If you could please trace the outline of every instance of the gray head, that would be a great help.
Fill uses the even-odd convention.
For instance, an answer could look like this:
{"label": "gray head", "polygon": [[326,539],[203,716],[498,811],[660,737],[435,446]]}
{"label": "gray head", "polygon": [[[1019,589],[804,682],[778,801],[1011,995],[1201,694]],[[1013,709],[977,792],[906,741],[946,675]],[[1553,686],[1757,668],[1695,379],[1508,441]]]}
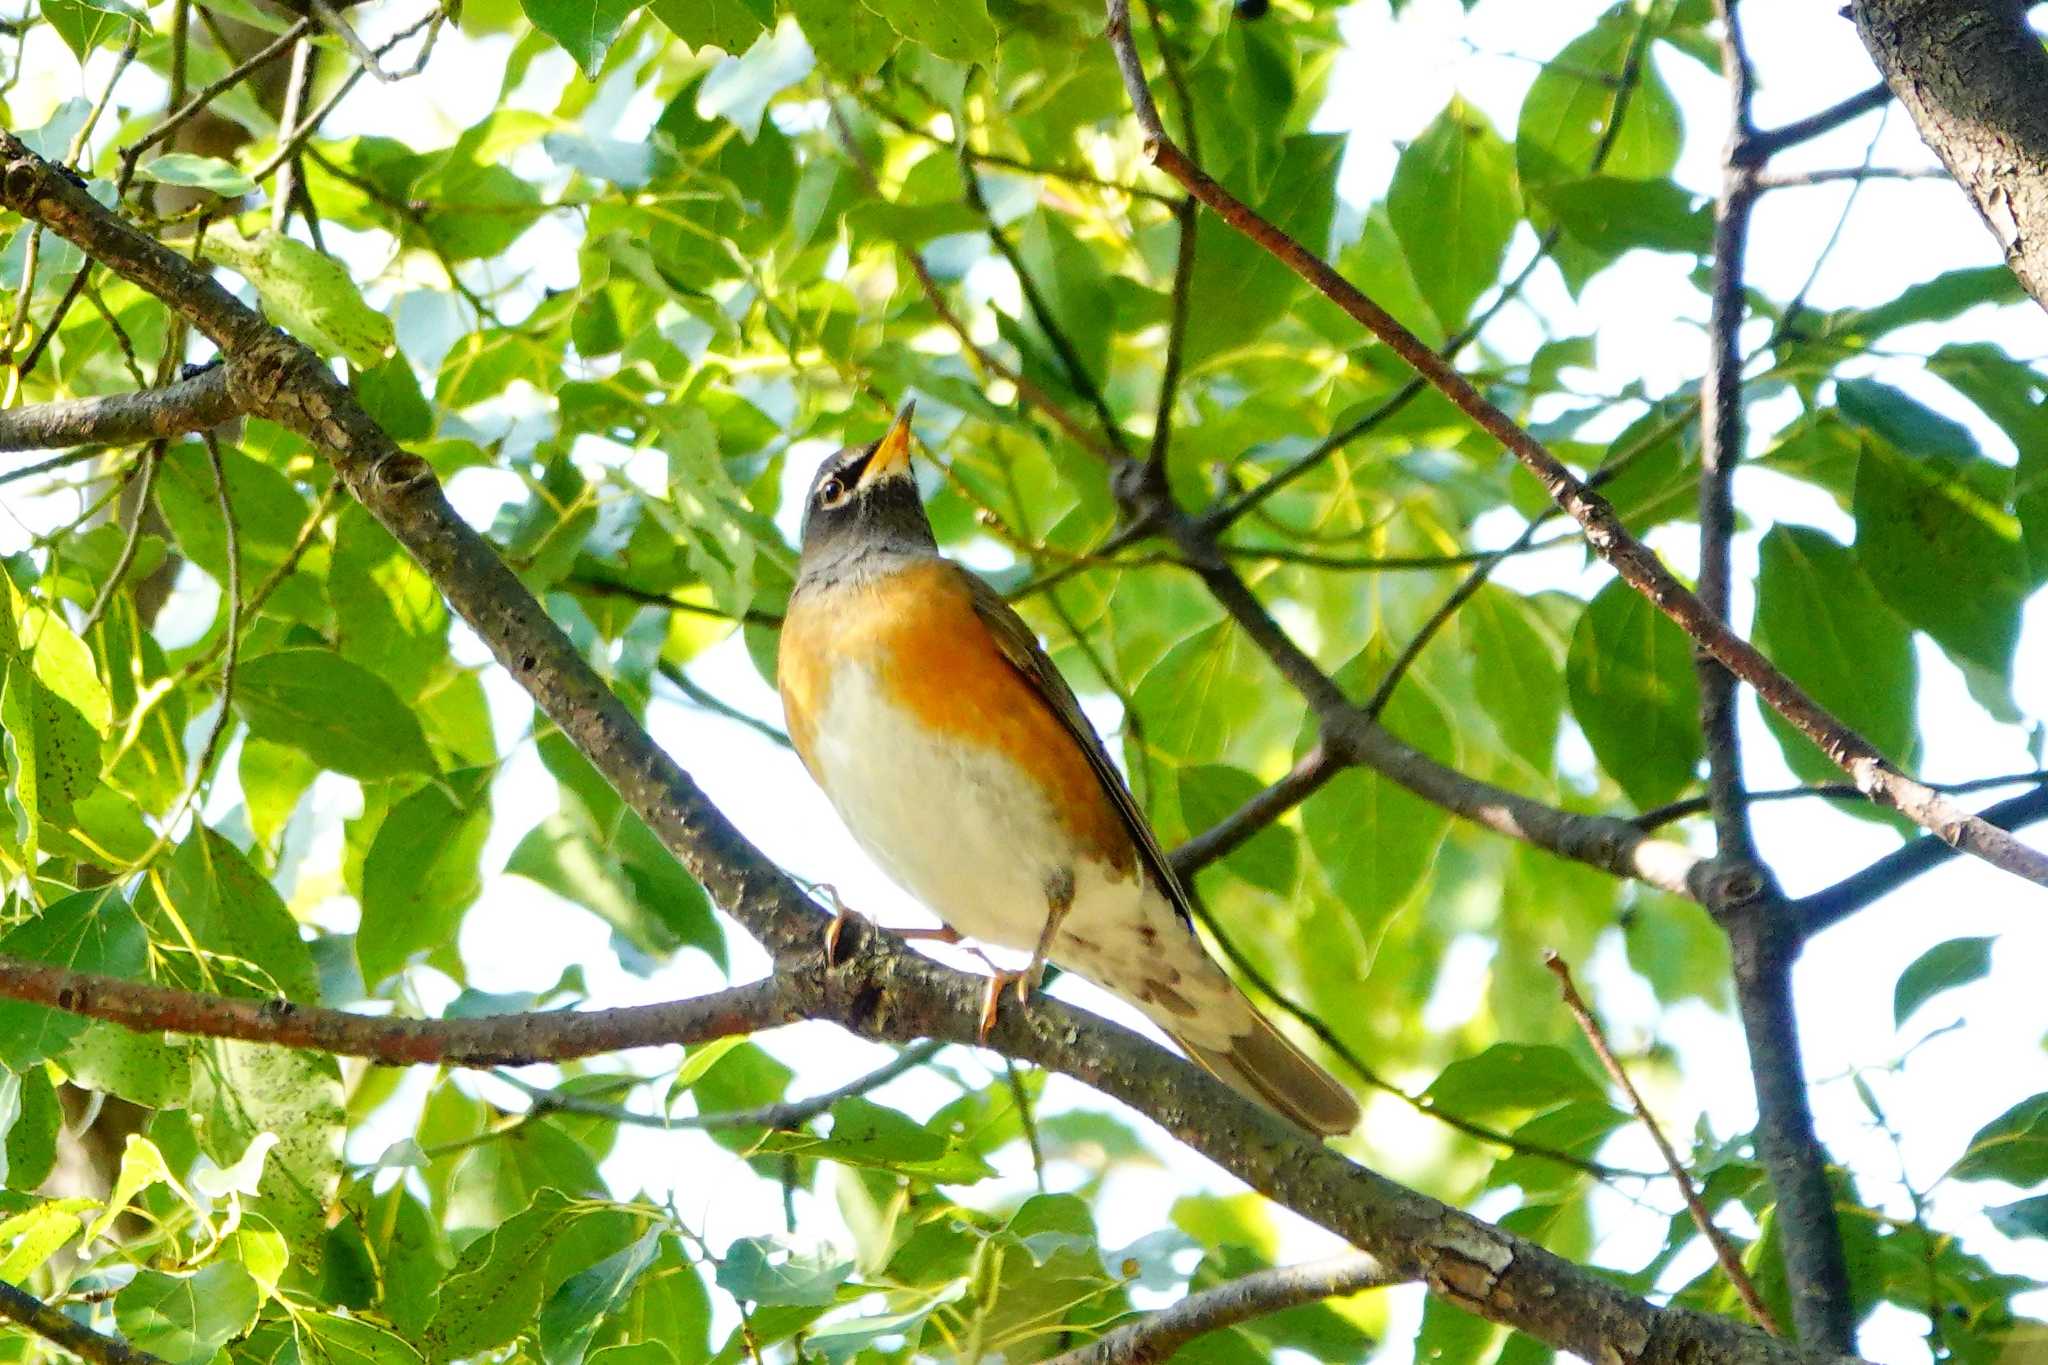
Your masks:
{"label": "gray head", "polygon": [[906,402],[886,434],[872,444],[845,447],[823,461],[809,487],[802,524],[799,584],[858,577],[867,566],[897,556],[934,554],[937,548],[910,469],[910,422],[914,403]]}

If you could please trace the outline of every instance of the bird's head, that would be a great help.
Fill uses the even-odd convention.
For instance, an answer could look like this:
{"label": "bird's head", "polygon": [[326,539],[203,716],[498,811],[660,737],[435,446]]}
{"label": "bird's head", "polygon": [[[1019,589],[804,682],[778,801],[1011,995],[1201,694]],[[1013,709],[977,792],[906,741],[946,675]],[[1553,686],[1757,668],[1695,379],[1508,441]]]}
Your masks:
{"label": "bird's head", "polygon": [[801,531],[802,571],[805,577],[834,577],[858,569],[860,561],[871,556],[929,553],[937,548],[910,467],[911,419],[915,402],[906,402],[883,437],[866,445],[844,447],[822,462],[808,490]]}

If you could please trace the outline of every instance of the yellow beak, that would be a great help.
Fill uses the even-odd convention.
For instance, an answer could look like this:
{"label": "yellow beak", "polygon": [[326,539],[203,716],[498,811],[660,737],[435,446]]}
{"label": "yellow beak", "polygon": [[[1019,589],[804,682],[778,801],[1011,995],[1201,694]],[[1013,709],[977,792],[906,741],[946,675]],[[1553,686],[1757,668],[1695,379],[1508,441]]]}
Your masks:
{"label": "yellow beak", "polygon": [[908,470],[910,460],[911,420],[915,407],[914,399],[908,399],[902,406],[889,429],[879,443],[868,467],[867,478],[871,480],[891,477]]}

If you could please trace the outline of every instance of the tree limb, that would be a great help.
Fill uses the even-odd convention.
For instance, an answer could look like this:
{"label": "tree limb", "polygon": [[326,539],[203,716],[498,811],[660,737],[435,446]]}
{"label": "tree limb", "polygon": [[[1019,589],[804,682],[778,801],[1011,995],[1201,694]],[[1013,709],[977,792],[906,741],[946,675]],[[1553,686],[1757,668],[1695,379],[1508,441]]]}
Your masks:
{"label": "tree limb", "polygon": [[0,412],[0,452],[52,449],[90,444],[119,445],[180,436],[217,426],[239,415],[223,369],[216,367],[163,388],[30,405]]}
{"label": "tree limb", "polygon": [[1958,847],[2039,885],[2048,886],[2048,856],[1983,823],[1902,771],[1870,743],[1831,714],[1745,640],[1735,635],[1642,544],[1626,531],[1607,500],[1589,488],[1532,435],[1483,396],[1467,378],[1315,254],[1232,195],[1190,159],[1164,132],[1131,37],[1127,0],[1109,0],[1106,31],[1154,164],[1357,320],[1537,476],[1551,497],[1583,527],[1591,548],[1633,586],[1843,768],[1858,786]]}
{"label": "tree limb", "polygon": [[1866,47],[1930,147],[1969,196],[2021,284],[2044,308],[2048,308],[2048,92],[2048,53],[2027,22],[2027,6],[2010,2],[1958,4],[1951,0],[1857,0],[1850,8]]}
{"label": "tree limb", "polygon": [[775,979],[678,1002],[582,1012],[552,1011],[446,1020],[375,1017],[278,999],[254,1000],[202,994],[0,956],[0,996],[106,1021],[143,1033],[168,1032],[272,1044],[364,1058],[385,1065],[435,1064],[470,1067],[513,1066],[581,1058],[638,1047],[694,1043],[771,1027],[798,1018]]}
{"label": "tree limb", "polygon": [[1190,1294],[1172,1306],[1116,1328],[1088,1344],[1052,1358],[1046,1365],[1150,1365],[1168,1360],[1181,1346],[1203,1335],[1305,1304],[1404,1282],[1407,1277],[1396,1275],[1370,1256],[1351,1254],[1308,1263],[1253,1272],[1209,1289]]}
{"label": "tree limb", "polygon": [[12,1284],[0,1280],[0,1318],[14,1322],[23,1329],[70,1351],[95,1365],[169,1365],[163,1359],[149,1352],[135,1348],[116,1338],[94,1331]]}
{"label": "tree limb", "polygon": [[[1001,1010],[987,1044],[998,1053],[1070,1075],[1154,1120],[1169,1134],[1252,1187],[1348,1240],[1402,1280],[1417,1279],[1465,1309],[1592,1360],[1619,1348],[1634,1365],[1792,1365],[1832,1358],[1803,1352],[1731,1319],[1653,1304],[1520,1238],[1359,1166],[1277,1115],[1135,1033],[1056,1000],[1040,998],[1030,1007]],[[227,999],[0,959],[0,993],[150,1031],[166,1030],[325,1049],[325,1030],[351,1030],[352,1054],[406,1063],[487,1067],[728,1034],[805,1018],[829,1021],[876,1042],[978,1043],[985,979],[926,959],[861,920],[848,921],[834,966],[824,963],[822,914],[809,904],[775,905],[765,888],[789,884],[762,856],[747,850],[762,889],[748,899],[755,919],[777,919],[774,936],[788,943],[773,978],[702,998],[625,1010],[509,1014],[470,1020],[373,1020],[337,1011]]]}

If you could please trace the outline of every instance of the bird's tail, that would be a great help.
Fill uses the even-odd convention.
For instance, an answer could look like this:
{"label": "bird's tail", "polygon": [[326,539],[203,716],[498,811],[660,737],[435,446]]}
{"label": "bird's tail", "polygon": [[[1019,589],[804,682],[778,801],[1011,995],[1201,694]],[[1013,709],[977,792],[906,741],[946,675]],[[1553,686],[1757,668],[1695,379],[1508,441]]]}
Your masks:
{"label": "bird's tail", "polygon": [[1309,1130],[1327,1136],[1346,1134],[1356,1126],[1362,1114],[1355,1096],[1324,1069],[1304,1055],[1246,1000],[1242,1003],[1251,1027],[1231,1038],[1225,1048],[1206,1047],[1174,1032],[1175,1041],[1190,1058],[1234,1089],[1261,1102]]}

